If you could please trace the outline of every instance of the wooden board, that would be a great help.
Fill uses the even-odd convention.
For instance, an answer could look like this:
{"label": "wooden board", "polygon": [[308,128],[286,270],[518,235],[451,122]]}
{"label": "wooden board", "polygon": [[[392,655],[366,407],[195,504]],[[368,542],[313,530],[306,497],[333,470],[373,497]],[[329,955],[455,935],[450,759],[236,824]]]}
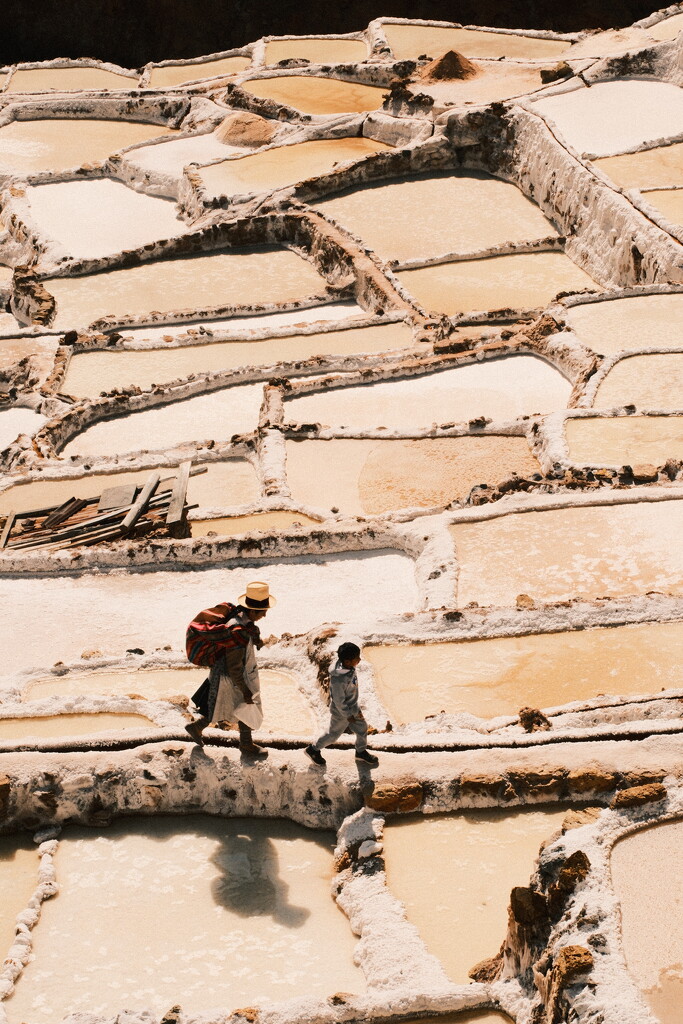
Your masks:
{"label": "wooden board", "polygon": [[98,511],[102,512],[110,509],[123,507],[132,505],[134,503],[136,494],[138,489],[136,484],[125,484],[107,488],[103,491],[98,504]]}
{"label": "wooden board", "polygon": [[166,519],[167,526],[171,526],[181,522],[183,517],[188,483],[190,475],[191,465],[191,461],[186,461],[179,466],[178,473]]}

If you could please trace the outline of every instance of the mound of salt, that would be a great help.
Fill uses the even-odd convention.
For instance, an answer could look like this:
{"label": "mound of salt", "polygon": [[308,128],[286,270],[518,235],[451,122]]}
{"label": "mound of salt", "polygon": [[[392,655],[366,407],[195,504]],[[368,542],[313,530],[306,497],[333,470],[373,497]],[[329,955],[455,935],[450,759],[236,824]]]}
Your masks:
{"label": "mound of salt", "polygon": [[269,144],[274,138],[277,131],[277,125],[258,115],[247,111],[240,111],[227,116],[214,131],[214,137],[220,142],[231,145],[254,146],[261,146]]}
{"label": "mound of salt", "polygon": [[465,56],[454,50],[450,50],[441,56],[433,60],[422,69],[421,78],[426,81],[439,81],[466,80],[475,77],[478,73],[476,66]]}

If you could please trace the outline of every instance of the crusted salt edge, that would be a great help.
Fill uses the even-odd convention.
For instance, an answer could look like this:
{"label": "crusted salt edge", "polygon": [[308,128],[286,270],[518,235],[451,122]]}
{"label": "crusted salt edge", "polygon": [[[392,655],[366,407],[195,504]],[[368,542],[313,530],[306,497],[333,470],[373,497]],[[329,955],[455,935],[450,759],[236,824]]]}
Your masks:
{"label": "crusted salt edge", "polygon": [[[610,410],[587,408],[573,409],[550,414],[539,421],[539,430],[536,436],[538,447],[534,450],[544,469],[549,470],[556,466],[566,469],[577,467],[604,468],[618,470],[623,468],[624,463],[611,462],[604,459],[571,459],[566,430],[568,420],[585,419],[602,419],[625,418],[633,414],[625,411],[625,407],[618,407]],[[639,413],[652,419],[677,415],[676,411],[669,410],[649,411]],[[642,355],[652,351],[661,354],[662,349],[653,349],[633,354]],[[683,349],[674,350],[683,353]]]}
{"label": "crusted salt edge", "polygon": [[[639,350],[632,350],[617,352],[604,358],[595,374],[587,381],[582,394],[576,403],[579,408],[593,409],[599,388],[616,364],[630,358],[651,354],[678,354],[683,353],[683,346],[672,346],[667,348],[657,347],[645,347]],[[661,410],[643,410],[636,407],[639,412],[647,411],[651,414],[668,415],[677,415],[681,412],[673,407]],[[617,405],[617,409],[623,407]]]}

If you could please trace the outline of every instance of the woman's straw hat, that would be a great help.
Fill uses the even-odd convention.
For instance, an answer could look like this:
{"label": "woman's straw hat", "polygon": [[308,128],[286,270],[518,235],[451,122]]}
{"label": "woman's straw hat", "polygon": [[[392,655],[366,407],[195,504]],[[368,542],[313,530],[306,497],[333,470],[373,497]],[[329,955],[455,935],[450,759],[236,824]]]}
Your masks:
{"label": "woman's straw hat", "polygon": [[262,582],[252,582],[247,585],[245,594],[239,597],[238,603],[244,607],[253,610],[265,610],[273,607],[276,603],[276,599],[269,593],[269,584]]}

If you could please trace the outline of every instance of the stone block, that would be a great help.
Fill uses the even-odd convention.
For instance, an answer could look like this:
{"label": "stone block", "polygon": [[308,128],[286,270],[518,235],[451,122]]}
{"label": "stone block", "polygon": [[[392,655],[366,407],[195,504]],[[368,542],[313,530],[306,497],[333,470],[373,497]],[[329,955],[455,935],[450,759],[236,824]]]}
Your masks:
{"label": "stone block", "polygon": [[567,778],[568,785],[571,790],[578,793],[593,792],[605,792],[615,788],[616,782],[615,772],[599,768],[579,768],[569,772]]}
{"label": "stone block", "polygon": [[652,783],[648,785],[636,786],[618,792],[612,801],[610,806],[614,809],[618,809],[635,807],[663,800],[667,794],[666,787],[661,783]]}
{"label": "stone block", "polygon": [[423,789],[421,783],[408,783],[401,785],[384,785],[376,788],[366,801],[367,806],[375,810],[385,813],[406,813],[418,809],[422,802],[423,796]]}

